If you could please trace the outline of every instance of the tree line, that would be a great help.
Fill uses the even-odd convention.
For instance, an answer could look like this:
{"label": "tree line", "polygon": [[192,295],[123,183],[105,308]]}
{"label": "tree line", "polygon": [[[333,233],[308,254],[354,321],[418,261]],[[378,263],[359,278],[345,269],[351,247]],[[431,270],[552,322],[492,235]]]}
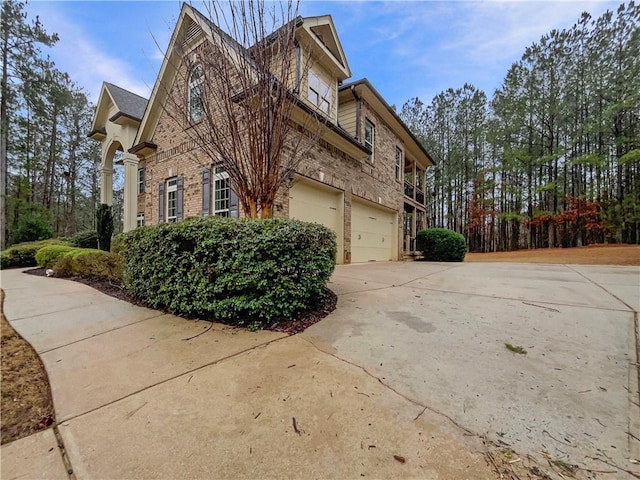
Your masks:
{"label": "tree line", "polygon": [[498,251],[522,248],[567,247],[606,242],[640,243],[640,26],[640,7],[632,1],[595,19],[585,12],[571,28],[551,31],[527,48],[520,59],[508,70],[501,85],[490,100],[486,93],[469,84],[439,93],[427,105],[416,97],[405,103],[400,114],[434,157],[437,165],[428,170],[427,179],[430,196],[426,209],[429,226],[449,228],[464,235],[471,251]]}
{"label": "tree line", "polygon": [[[552,31],[526,49],[520,60],[513,64],[492,97],[470,84],[441,92],[427,104],[414,97],[401,108],[401,116],[435,158],[437,164],[427,172],[428,191],[427,216],[429,225],[448,228],[463,233],[472,252],[578,245],[609,241],[640,244],[640,8],[632,1],[595,19],[585,12],[572,28]],[[5,0],[2,5],[0,48],[2,55],[0,157],[1,247],[46,233],[64,237],[95,226],[95,214],[99,199],[100,145],[87,138],[94,109],[82,88],[40,51],[55,44],[59,36],[47,33],[38,19],[27,20],[24,2]]]}
{"label": "tree line", "polygon": [[87,138],[94,110],[84,90],[42,53],[41,47],[53,47],[58,40],[58,34],[48,34],[38,17],[28,20],[24,3],[13,0],[4,0],[2,4],[0,25],[1,31],[2,75],[1,92],[1,143],[0,156],[2,177],[0,182],[1,248],[13,243],[51,236],[68,236],[84,230],[95,229],[95,214],[99,199],[100,145]]}

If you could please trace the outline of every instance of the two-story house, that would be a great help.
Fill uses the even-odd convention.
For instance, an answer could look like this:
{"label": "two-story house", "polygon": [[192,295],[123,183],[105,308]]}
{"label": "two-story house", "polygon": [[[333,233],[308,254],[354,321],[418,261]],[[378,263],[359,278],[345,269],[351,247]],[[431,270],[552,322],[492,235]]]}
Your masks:
{"label": "two-story house", "polygon": [[[331,17],[327,16],[298,18],[295,34],[307,51],[299,53],[316,59],[307,71],[297,94],[303,103],[312,106],[327,116],[326,128],[278,193],[273,216],[322,223],[336,232],[338,241],[337,263],[397,260],[413,252],[416,231],[426,226],[425,203],[425,170],[434,163],[425,149],[367,79],[348,82],[351,72]],[[113,159],[116,151],[121,151],[124,168],[124,231],[141,226],[180,220],[187,217],[217,215],[235,217],[245,216],[225,169],[205,157],[186,131],[197,103],[186,100],[182,119],[168,114],[165,108],[169,95],[181,95],[186,99],[193,98],[198,86],[198,71],[177,72],[167,53],[149,101],[112,84],[104,82],[89,137],[102,142],[101,201],[111,205],[113,193]],[[167,51],[174,51],[174,42],[208,42],[217,27],[191,6],[184,4]]]}

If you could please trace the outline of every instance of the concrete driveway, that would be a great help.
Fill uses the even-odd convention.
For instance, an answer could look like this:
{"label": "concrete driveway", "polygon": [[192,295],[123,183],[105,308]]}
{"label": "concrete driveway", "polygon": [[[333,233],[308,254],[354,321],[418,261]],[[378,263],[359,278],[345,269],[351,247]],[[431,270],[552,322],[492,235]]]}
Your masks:
{"label": "concrete driveway", "polygon": [[[248,332],[206,322],[190,321],[116,300],[75,282],[31,276],[14,270],[2,272],[6,317],[40,354],[49,376],[59,426],[2,447],[2,478],[68,478],[67,470],[77,478],[358,478],[501,479],[487,459],[483,433],[504,447],[512,447],[525,465],[527,453],[611,473],[603,478],[621,478],[622,470],[639,471],[631,460],[638,458],[638,396],[634,323],[637,319],[640,269],[625,267],[586,267],[553,265],[388,263],[338,267],[329,286],[339,295],[338,309],[303,334],[290,337],[272,332]],[[521,356],[504,348],[505,342],[524,347],[529,353]]]}
{"label": "concrete driveway", "polygon": [[[521,453],[542,456],[597,470],[611,470],[611,463],[627,470],[637,471],[640,447],[637,348],[638,311],[640,307],[640,267],[476,263],[448,264],[415,262],[338,266],[330,286],[340,295],[337,311],[302,334],[320,349],[362,367],[401,394],[453,419],[456,423]],[[505,342],[526,349],[526,355],[517,354],[505,348]]]}

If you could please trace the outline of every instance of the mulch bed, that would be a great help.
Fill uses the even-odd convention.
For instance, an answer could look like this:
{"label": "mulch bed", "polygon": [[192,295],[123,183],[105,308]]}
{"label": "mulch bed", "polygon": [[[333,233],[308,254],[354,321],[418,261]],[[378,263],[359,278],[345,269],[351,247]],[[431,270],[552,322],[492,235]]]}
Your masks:
{"label": "mulch bed", "polygon": [[[301,313],[296,319],[279,321],[265,328],[265,330],[286,333],[290,335],[300,333],[306,329],[324,318],[336,308],[337,300],[336,294],[326,287],[324,294],[310,310]],[[85,284],[103,293],[135,305],[152,308],[131,296],[120,286],[98,278],[91,278],[71,277],[70,280]],[[45,272],[45,268],[36,268],[24,271],[24,273],[41,276],[46,276]]]}
{"label": "mulch bed", "polygon": [[0,352],[1,364],[0,375],[2,388],[1,403],[1,422],[0,435],[2,445],[50,427],[55,423],[54,409],[47,374],[38,355],[29,343],[20,336],[7,321],[2,310],[4,292],[0,291],[0,325],[1,339]]}

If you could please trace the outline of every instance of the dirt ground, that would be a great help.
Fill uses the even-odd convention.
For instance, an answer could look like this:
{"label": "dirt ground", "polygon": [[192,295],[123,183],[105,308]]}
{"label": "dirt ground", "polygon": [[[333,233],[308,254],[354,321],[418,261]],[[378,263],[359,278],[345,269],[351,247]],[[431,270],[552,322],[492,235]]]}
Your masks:
{"label": "dirt ground", "polygon": [[0,290],[0,320],[1,348],[0,352],[1,362],[0,375],[1,393],[1,443],[4,444],[47,428],[53,424],[55,420],[53,404],[46,372],[38,356],[29,343],[17,334],[5,318],[3,310],[4,292]]}
{"label": "dirt ground", "polygon": [[465,262],[503,262],[526,263],[571,264],[596,265],[640,265],[640,245],[614,245],[598,244],[581,247],[526,250],[522,250],[507,252],[483,253],[466,253]]}

